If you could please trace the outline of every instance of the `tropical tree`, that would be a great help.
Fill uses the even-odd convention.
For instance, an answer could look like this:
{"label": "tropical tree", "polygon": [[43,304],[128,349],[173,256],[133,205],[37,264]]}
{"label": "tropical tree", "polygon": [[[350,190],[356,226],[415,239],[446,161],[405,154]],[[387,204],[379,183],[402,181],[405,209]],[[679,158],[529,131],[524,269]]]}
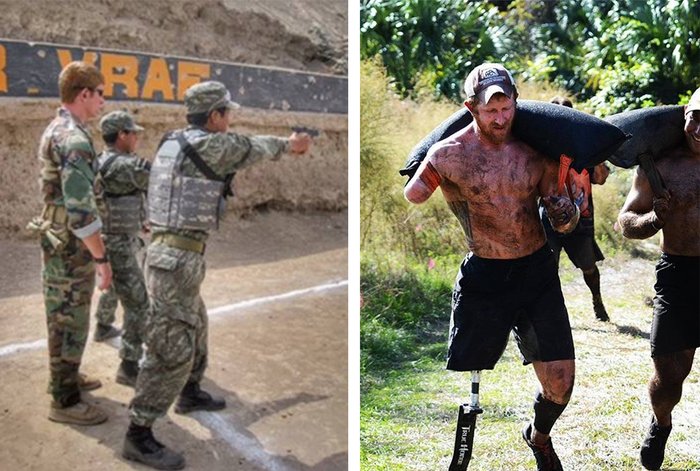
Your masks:
{"label": "tropical tree", "polygon": [[532,43],[534,52],[529,63],[522,65],[524,76],[552,81],[584,99],[590,100],[590,107],[600,116],[629,109],[661,103],[676,103],[700,83],[700,3],[691,1],[627,0],[595,1],[560,0],[555,9],[555,22],[536,25],[532,30]]}
{"label": "tropical tree", "polygon": [[402,96],[413,95],[426,88],[436,94],[459,100],[462,80],[471,68],[484,61],[504,62],[522,81],[545,81],[564,88],[581,101],[588,101],[586,108],[600,115],[661,103],[678,103],[700,84],[700,2],[688,0],[553,0],[546,2],[531,0],[516,0],[496,3],[507,12],[501,12],[489,2],[468,2],[461,0],[361,0],[361,53],[363,58],[381,57],[395,88]]}
{"label": "tropical tree", "polygon": [[389,75],[393,78],[396,90],[403,96],[411,95],[419,84],[427,84],[437,94],[459,99],[461,82],[468,71],[476,65],[498,55],[494,38],[499,35],[498,19],[500,15],[497,8],[488,2],[465,2],[461,0],[363,0],[361,7],[361,56],[365,59],[380,55]]}

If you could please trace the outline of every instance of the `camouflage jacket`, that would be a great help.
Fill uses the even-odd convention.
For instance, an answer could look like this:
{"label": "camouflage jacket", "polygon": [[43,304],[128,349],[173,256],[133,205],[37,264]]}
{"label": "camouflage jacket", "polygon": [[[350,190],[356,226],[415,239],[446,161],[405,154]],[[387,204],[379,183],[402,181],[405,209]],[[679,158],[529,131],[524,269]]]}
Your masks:
{"label": "camouflage jacket", "polygon": [[[105,150],[98,156],[95,169],[98,174],[99,194],[103,191],[109,194],[120,195],[131,194],[137,192],[146,192],[148,188],[148,182],[151,165],[147,160],[140,158],[134,154],[127,154],[121,153],[111,146],[107,146]],[[106,171],[100,171],[106,162],[113,158]]]}
{"label": "camouflage jacket", "polygon": [[102,223],[98,215],[93,188],[94,176],[92,165],[95,155],[93,144],[89,133],[79,121],[66,108],[59,108],[56,116],[45,130],[41,138],[38,156],[41,164],[40,185],[44,203],[50,205],[65,206],[67,217],[66,225],[70,232],[82,239],[100,230]]}
{"label": "camouflage jacket", "polygon": [[[274,136],[246,136],[229,132],[224,133],[206,132],[202,133],[202,127],[188,126],[184,131],[184,136],[206,164],[218,175],[222,178],[265,159],[278,160],[288,149],[288,139]],[[175,233],[204,242],[208,236],[207,232],[201,231],[168,229],[153,225],[151,229],[154,234],[166,232]],[[205,178],[190,159],[185,159],[182,168],[182,175],[203,178]]]}

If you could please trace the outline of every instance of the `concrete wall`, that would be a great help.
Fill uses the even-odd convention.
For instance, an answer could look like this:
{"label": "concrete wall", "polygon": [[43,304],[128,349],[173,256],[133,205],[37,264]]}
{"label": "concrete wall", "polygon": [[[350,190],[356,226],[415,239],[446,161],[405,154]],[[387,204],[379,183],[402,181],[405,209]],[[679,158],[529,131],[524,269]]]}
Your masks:
{"label": "concrete wall", "polygon": [[[234,181],[236,196],[229,204],[230,210],[239,215],[260,208],[304,210],[339,210],[347,207],[348,129],[347,115],[334,115],[252,110],[244,108],[236,111],[230,131],[246,134],[264,134],[288,136],[292,125],[303,125],[318,129],[322,132],[315,140],[310,153],[303,156],[285,155],[280,161],[262,163],[238,173]],[[59,105],[58,100],[46,99],[22,99],[2,98],[0,102],[0,237],[25,238],[25,224],[42,209],[38,192],[39,163],[36,156],[40,136]],[[157,145],[164,132],[185,126],[184,106],[122,102],[107,104],[104,113],[117,109],[125,109],[134,114],[138,123],[145,127],[138,152],[143,157],[152,159]],[[90,127],[98,152],[102,147],[102,141],[96,126],[98,119]]]}

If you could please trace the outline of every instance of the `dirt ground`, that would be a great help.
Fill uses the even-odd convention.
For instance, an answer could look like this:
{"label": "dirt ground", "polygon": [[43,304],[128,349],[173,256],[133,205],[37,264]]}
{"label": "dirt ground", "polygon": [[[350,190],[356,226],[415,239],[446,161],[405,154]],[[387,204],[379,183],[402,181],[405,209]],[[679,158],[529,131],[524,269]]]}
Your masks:
{"label": "dirt ground", "polygon": [[[197,412],[183,417],[172,412],[154,426],[158,439],[185,453],[189,469],[261,471],[266,470],[346,470],[348,465],[347,419],[347,212],[257,212],[246,218],[230,218],[207,245],[208,274],[203,286],[203,296],[210,312],[210,357],[204,387],[226,397],[228,407],[219,413]],[[38,248],[35,241],[0,241],[0,356],[3,379],[0,385],[0,469],[47,470],[146,469],[120,459],[121,444],[128,422],[127,405],[134,391],[113,381],[118,364],[117,342],[96,343],[89,339],[82,370],[101,379],[104,387],[84,395],[108,411],[110,421],[94,427],[67,426],[47,421],[50,397],[46,392],[48,370]]]}

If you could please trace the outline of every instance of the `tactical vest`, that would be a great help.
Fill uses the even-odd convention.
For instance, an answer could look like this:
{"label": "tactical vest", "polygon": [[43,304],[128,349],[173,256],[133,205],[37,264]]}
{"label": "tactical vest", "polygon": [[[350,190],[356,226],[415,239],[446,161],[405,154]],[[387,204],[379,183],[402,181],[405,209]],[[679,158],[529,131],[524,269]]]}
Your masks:
{"label": "tactical vest", "polygon": [[[106,213],[100,215],[102,220],[103,226],[102,232],[114,234],[135,233],[141,229],[143,212],[144,212],[143,197],[139,191],[135,191],[127,194],[116,194],[105,191],[103,195],[104,197]],[[96,160],[97,174],[97,178],[104,180],[104,176],[114,161],[119,155],[113,154],[106,158],[104,153]]]}
{"label": "tactical vest", "polygon": [[[209,178],[182,175],[182,167],[185,160],[190,158],[199,169],[201,163],[213,174],[199,157],[191,146],[183,146],[186,142],[179,131],[165,136],[158,150],[150,172],[148,196],[149,223],[169,228],[205,231],[218,229],[220,216],[224,206],[224,182]],[[199,160],[198,164],[192,157],[192,151]],[[197,130],[188,132],[199,132],[205,135],[205,132]]]}

